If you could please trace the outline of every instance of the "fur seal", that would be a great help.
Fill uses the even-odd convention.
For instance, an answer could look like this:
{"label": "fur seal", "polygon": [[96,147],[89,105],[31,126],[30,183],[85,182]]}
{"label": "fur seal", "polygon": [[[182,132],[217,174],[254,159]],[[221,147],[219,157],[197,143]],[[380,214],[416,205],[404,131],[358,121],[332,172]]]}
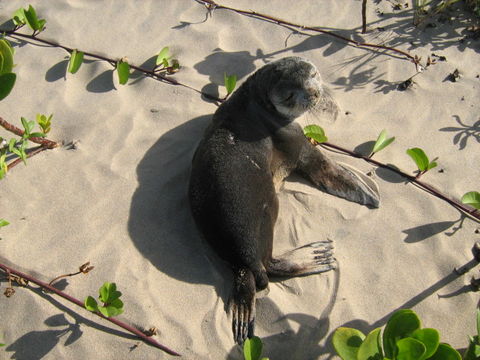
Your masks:
{"label": "fur seal", "polygon": [[235,341],[241,344],[248,337],[253,337],[255,312],[255,293],[268,287],[269,276],[299,276],[319,273],[335,269],[336,265],[330,241],[320,241],[299,247],[277,257],[272,256],[274,228],[278,212],[277,190],[282,181],[293,172],[299,173],[320,190],[371,207],[378,207],[379,197],[377,187],[355,172],[329,159],[308,141],[301,128],[294,120],[305,112],[321,105],[327,101],[328,97],[316,67],[308,60],[298,57],[287,57],[263,66],[246,80],[216,111],[193,157],[189,189],[189,197],[192,214],[200,231],[219,256],[231,265],[234,275],[233,291],[228,305],[233,318],[232,325]]}

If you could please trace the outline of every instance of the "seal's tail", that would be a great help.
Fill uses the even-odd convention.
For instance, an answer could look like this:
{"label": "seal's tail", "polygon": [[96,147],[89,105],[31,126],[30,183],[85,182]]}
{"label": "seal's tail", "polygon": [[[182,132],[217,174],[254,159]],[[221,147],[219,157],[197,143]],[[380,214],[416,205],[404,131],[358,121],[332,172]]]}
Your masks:
{"label": "seal's tail", "polygon": [[229,302],[229,309],[232,316],[232,328],[235,342],[242,344],[248,338],[253,337],[254,333],[255,307],[255,291],[256,293],[255,279],[253,273],[247,268],[235,269],[234,276],[234,287],[232,295]]}

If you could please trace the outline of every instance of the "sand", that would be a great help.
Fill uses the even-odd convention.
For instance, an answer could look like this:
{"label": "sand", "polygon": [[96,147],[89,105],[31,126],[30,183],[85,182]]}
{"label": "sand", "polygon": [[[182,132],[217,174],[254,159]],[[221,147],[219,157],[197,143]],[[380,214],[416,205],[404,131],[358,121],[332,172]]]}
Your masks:
{"label": "sand", "polygon": [[[0,230],[0,261],[48,282],[58,275],[73,272],[87,260],[96,267],[92,272],[62,281],[64,291],[80,299],[95,294],[105,281],[115,282],[122,293],[125,312],[118,318],[144,328],[157,327],[160,333],[154,339],[182,354],[184,359],[242,359],[240,349],[232,341],[231,324],[224,307],[232,286],[230,271],[201,240],[190,214],[186,194],[192,153],[217,106],[190,89],[139,76],[122,87],[108,63],[87,59],[76,75],[66,74],[66,51],[14,40],[17,82],[12,94],[0,103],[0,117],[19,126],[21,115],[32,120],[37,113],[54,114],[50,138],[76,147],[46,151],[15,168],[0,183],[0,216],[11,223]],[[330,29],[359,40],[388,44],[422,57],[422,62],[433,53],[447,57],[414,78],[413,88],[402,92],[395,86],[415,74],[414,64],[396,56],[357,48],[327,36],[310,33],[298,33],[281,26],[218,9],[209,18],[204,7],[193,0],[157,1],[70,1],[54,3],[32,0],[39,16],[47,20],[47,30],[38,36],[68,46],[118,59],[126,56],[131,64],[150,66],[154,55],[167,45],[183,67],[173,78],[197,89],[224,97],[223,73],[237,74],[239,82],[267,62],[289,55],[303,56],[316,64],[341,109],[337,121],[310,115],[300,121],[322,125],[332,143],[363,152],[384,128],[396,141],[374,157],[412,174],[416,167],[404,151],[410,147],[422,147],[431,158],[438,157],[439,166],[421,178],[454,198],[479,188],[479,112],[479,42],[465,38],[465,25],[459,19],[423,29],[413,29],[411,7],[396,12],[389,1],[368,2],[369,32],[361,36],[360,1],[308,0],[267,2],[222,0],[223,4],[270,14],[293,22]],[[457,277],[451,271],[472,259],[471,248],[480,239],[478,223],[469,219],[459,222],[461,214],[451,206],[412,185],[388,170],[378,170],[361,160],[328,152],[332,158],[373,174],[381,193],[381,207],[374,211],[321,192],[293,178],[286,182],[280,197],[280,213],[275,236],[274,253],[322,239],[332,238],[340,268],[336,272],[270,283],[270,294],[257,300],[257,335],[264,340],[264,355],[274,359],[336,359],[331,343],[332,332],[339,326],[352,326],[367,332],[385,324],[388,315],[400,308],[411,308],[419,314],[425,326],[439,329],[443,340],[458,349],[467,347],[467,335],[475,334],[475,311],[479,295],[465,290],[476,270]],[[0,350],[1,359],[166,359],[170,356],[129,336],[125,331],[54,295],[18,288],[13,298],[0,297],[0,327],[7,345]],[[0,1],[0,24],[5,23],[21,2]],[[445,131],[448,127],[460,127],[457,119],[467,126],[469,132]],[[445,78],[457,68],[462,76],[456,83]],[[0,128],[0,136],[10,136]],[[7,285],[2,279],[2,293]]]}

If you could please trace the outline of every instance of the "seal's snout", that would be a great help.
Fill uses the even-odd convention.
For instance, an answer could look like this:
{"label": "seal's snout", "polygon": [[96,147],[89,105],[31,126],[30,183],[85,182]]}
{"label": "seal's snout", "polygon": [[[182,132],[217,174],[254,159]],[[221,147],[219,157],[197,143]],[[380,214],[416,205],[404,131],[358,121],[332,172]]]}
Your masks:
{"label": "seal's snout", "polygon": [[320,92],[318,88],[310,87],[311,88],[307,88],[306,91],[308,95],[308,97],[312,100],[318,99],[320,96]]}

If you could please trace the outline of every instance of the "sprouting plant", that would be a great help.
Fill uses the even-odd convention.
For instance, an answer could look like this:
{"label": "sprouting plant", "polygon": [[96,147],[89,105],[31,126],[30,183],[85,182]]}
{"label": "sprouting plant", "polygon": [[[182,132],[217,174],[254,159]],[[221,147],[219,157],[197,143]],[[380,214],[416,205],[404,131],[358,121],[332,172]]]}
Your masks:
{"label": "sprouting plant", "polygon": [[0,219],[0,227],[2,227],[6,226],[10,224],[7,220],[4,219]]}
{"label": "sprouting plant", "polygon": [[36,117],[37,122],[40,127],[42,130],[43,134],[48,134],[48,133],[51,129],[51,120],[53,116],[53,114],[52,114],[48,117],[45,115],[41,114],[37,114]]}
{"label": "sprouting plant", "polygon": [[386,130],[382,130],[377,139],[369,156],[370,158],[376,153],[383,149],[392,143],[395,139],[395,137],[392,137],[387,139],[387,135]]}
{"label": "sprouting plant", "polygon": [[470,191],[472,192],[468,192],[462,196],[461,201],[462,203],[467,204],[475,208],[476,209],[480,209],[480,193],[475,191]]}
{"label": "sprouting plant", "polygon": [[26,24],[34,31],[34,35],[44,30],[45,24],[46,24],[46,20],[38,18],[35,10],[32,5],[29,5],[28,9],[21,8],[14,12],[12,20],[16,26],[22,26]]}
{"label": "sprouting plant", "polygon": [[103,303],[100,307],[96,300],[91,296],[89,296],[85,299],[84,304],[86,309],[93,312],[99,312],[106,317],[116,316],[123,313],[123,302],[119,299],[122,293],[116,290],[116,284],[107,282],[100,287],[99,292],[99,299]]}
{"label": "sprouting plant", "polygon": [[3,331],[2,333],[0,330],[0,347],[2,347],[6,345],[4,339]]}
{"label": "sprouting plant", "polygon": [[480,310],[478,309],[477,308],[476,317],[477,335],[469,337],[469,345],[464,355],[463,359],[466,360],[475,360],[479,358],[480,356]]}
{"label": "sprouting plant", "polygon": [[328,141],[328,139],[326,135],[325,136],[325,131],[320,126],[316,125],[309,125],[304,127],[303,132],[304,130],[304,135],[308,138],[314,143],[314,145],[322,143]]}
{"label": "sprouting plant", "polygon": [[256,336],[253,337],[248,339],[244,342],[243,348],[244,360],[269,360],[269,359],[265,357],[261,357],[262,353],[263,344],[260,338]]}
{"label": "sprouting plant", "polygon": [[0,39],[0,100],[4,99],[12,90],[16,80],[16,74],[12,73],[12,70],[14,66],[13,59],[14,51],[9,42],[5,39]]}
{"label": "sprouting plant", "polygon": [[366,336],[359,330],[351,328],[340,327],[334,333],[332,341],[335,349],[339,356],[344,360],[380,360],[384,359],[399,360],[405,360],[409,359],[424,360],[428,359],[443,360],[449,359],[456,360],[461,360],[460,354],[448,344],[444,343],[440,343],[440,337],[439,333],[436,329],[428,328],[421,328],[421,322],[417,315],[414,311],[407,309],[403,309],[397,311],[391,316],[386,325],[382,335],[381,328],[374,329]]}
{"label": "sprouting plant", "polygon": [[75,74],[79,69],[83,61],[84,53],[75,49],[74,49],[71,54],[68,66],[68,72]]}
{"label": "sprouting plant", "polygon": [[172,59],[172,58],[169,54],[169,47],[165,47],[163,48],[162,48],[157,56],[156,61],[155,71],[162,71],[166,70],[169,74],[172,74],[178,71],[180,67],[180,65],[177,59]]}
{"label": "sprouting plant", "polygon": [[434,168],[438,165],[436,161],[439,158],[435,158],[431,162],[423,150],[419,148],[411,148],[406,151],[407,153],[413,160],[416,164],[418,168],[419,174],[418,172],[417,178],[421,176],[421,175]]}
{"label": "sprouting plant", "polygon": [[229,96],[234,90],[236,86],[237,78],[238,77],[234,74],[235,75],[227,75],[225,72],[224,74],[224,83],[226,88],[227,94],[225,98]]}
{"label": "sprouting plant", "polygon": [[117,62],[117,71],[119,79],[119,83],[124,86],[128,81],[130,74],[130,66],[125,57]]}

